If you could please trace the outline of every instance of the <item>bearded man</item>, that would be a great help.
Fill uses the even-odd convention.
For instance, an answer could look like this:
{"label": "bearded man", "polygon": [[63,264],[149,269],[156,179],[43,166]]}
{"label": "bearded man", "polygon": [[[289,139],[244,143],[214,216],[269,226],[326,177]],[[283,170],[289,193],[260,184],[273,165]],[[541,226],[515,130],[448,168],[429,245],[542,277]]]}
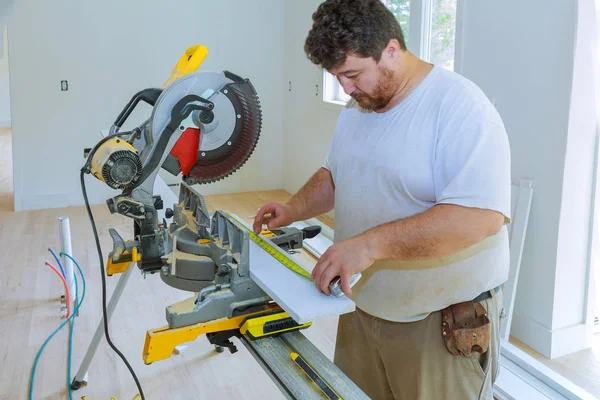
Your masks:
{"label": "bearded man", "polygon": [[[312,273],[318,291],[330,295],[329,282],[340,276],[344,293],[356,302],[356,312],[340,316],[334,362],[372,399],[490,399],[499,367],[499,330],[502,301],[501,285],[507,280],[509,269],[509,249],[506,225],[509,221],[511,193],[509,141],[500,115],[482,91],[472,82],[455,73],[424,61],[407,51],[402,30],[392,13],[378,0],[326,0],[313,15],[313,25],[304,44],[308,59],[336,76],[344,91],[353,98],[341,112],[325,163],[286,204],[268,203],[258,211],[253,228],[258,234],[265,222],[269,230],[313,217],[335,209],[335,243],[321,256]],[[350,276],[361,271],[363,278],[351,289]]]}

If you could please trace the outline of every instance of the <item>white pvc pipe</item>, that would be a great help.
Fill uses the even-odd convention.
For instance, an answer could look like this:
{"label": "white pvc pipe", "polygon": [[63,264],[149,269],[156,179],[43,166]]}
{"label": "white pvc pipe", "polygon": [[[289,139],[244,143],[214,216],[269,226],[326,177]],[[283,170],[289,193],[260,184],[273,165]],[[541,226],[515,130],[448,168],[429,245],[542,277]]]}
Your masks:
{"label": "white pvc pipe", "polygon": [[[69,255],[73,257],[71,239],[69,216],[63,216],[58,218],[59,223],[59,227],[61,247],[62,252]],[[71,259],[62,255],[62,263],[65,269],[66,278],[70,293],[71,293],[71,301],[74,302],[75,301],[74,274],[73,263]]]}

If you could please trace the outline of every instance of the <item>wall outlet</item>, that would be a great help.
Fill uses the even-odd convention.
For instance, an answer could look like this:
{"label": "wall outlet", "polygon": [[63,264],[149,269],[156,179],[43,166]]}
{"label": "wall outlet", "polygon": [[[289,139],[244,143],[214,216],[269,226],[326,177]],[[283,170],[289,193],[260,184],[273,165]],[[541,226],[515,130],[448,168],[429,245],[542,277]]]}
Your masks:
{"label": "wall outlet", "polygon": [[67,91],[68,89],[68,84],[67,80],[62,80],[61,83],[61,90],[63,91]]}

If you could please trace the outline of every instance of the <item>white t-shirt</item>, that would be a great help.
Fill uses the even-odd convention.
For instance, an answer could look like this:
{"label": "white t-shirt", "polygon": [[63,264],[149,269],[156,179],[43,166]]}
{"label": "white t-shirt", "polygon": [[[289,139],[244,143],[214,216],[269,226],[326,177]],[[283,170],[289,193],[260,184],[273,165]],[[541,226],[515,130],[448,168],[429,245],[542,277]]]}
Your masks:
{"label": "white t-shirt", "polygon": [[[510,151],[506,131],[498,112],[480,89],[464,77],[436,66],[405,100],[386,113],[364,112],[353,100],[341,113],[324,167],[330,170],[335,184],[335,242],[343,241],[376,226],[423,212],[437,204],[452,204],[500,211],[509,221],[511,196]],[[352,298],[362,310],[379,318],[400,322],[415,321],[426,317],[429,313],[459,302],[471,300],[480,294],[505,282],[509,272],[509,251],[507,230],[504,225],[500,233],[471,248],[441,259],[413,261],[379,261],[363,272],[363,278],[353,290]]]}

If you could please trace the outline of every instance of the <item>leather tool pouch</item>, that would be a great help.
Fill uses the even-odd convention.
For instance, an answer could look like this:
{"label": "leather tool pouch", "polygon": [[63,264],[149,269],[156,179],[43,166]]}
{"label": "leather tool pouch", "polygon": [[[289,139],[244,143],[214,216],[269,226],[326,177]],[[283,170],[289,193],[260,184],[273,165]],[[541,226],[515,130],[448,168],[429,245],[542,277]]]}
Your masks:
{"label": "leather tool pouch", "polygon": [[491,336],[491,324],[484,308],[479,302],[468,301],[468,302],[459,303],[442,310],[442,332],[446,346],[449,352],[454,355],[462,355],[466,357],[470,357],[472,352],[478,352],[483,354],[487,351]]}

